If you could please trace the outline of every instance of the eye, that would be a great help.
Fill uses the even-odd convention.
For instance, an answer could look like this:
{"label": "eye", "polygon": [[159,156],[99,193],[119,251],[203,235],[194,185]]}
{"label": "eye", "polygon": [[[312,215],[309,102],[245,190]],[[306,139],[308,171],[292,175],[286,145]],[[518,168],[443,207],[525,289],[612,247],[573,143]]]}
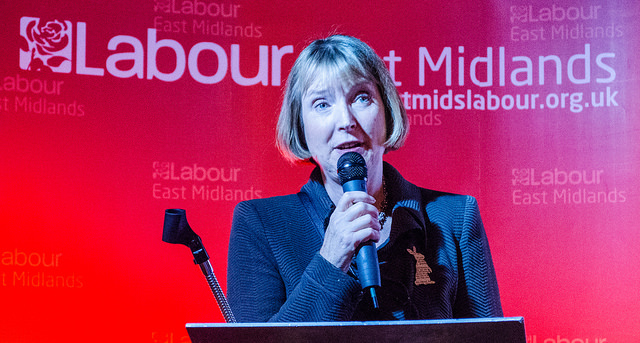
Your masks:
{"label": "eye", "polygon": [[354,103],[361,104],[367,104],[371,103],[372,99],[369,93],[364,91],[362,91],[357,94],[354,100]]}
{"label": "eye", "polygon": [[329,102],[324,99],[318,99],[314,101],[313,100],[312,107],[317,111],[323,111],[327,109],[329,106]]}

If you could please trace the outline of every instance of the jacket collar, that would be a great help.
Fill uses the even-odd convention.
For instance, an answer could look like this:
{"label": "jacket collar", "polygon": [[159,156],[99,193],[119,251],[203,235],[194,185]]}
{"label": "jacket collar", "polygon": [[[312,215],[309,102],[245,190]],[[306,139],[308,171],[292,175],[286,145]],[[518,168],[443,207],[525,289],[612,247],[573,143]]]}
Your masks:
{"label": "jacket collar", "polygon": [[[400,173],[392,166],[384,161],[383,171],[385,179],[385,187],[387,187],[387,204],[392,210],[392,230],[390,236],[390,241],[393,242],[396,237],[405,231],[418,228],[423,229],[426,227],[427,219],[425,215],[422,193],[420,188],[404,179]],[[313,208],[323,222],[319,223],[325,229],[331,214],[336,207],[328,195],[324,187],[319,167],[316,167],[312,172],[308,182],[302,187],[301,192],[306,193],[310,199]]]}

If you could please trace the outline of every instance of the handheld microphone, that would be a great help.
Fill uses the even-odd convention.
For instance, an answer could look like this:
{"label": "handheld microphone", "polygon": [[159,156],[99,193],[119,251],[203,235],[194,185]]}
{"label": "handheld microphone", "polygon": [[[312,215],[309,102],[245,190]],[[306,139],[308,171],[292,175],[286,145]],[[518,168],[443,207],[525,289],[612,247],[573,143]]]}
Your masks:
{"label": "handheld microphone", "polygon": [[[360,245],[356,253],[356,263],[358,271],[358,275],[361,285],[364,290],[369,290],[374,308],[378,308],[378,303],[376,293],[376,287],[381,287],[381,282],[377,251],[373,241],[368,241]],[[366,186],[367,174],[367,169],[365,160],[358,152],[347,152],[340,157],[337,164],[338,175],[344,192],[357,191],[367,192]]]}

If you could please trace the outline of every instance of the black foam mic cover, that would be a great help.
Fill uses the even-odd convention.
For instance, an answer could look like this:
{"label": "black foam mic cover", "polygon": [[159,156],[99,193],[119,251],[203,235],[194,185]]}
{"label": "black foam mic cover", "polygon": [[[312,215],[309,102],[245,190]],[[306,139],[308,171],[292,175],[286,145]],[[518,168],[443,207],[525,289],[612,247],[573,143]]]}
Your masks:
{"label": "black foam mic cover", "polygon": [[[381,280],[376,247],[372,241],[367,241],[360,245],[356,253],[356,264],[358,272],[358,277],[363,289],[369,289],[372,296],[373,306],[378,307],[375,291],[375,287],[381,287]],[[338,175],[344,192],[355,191],[361,191],[366,192],[367,170],[366,163],[363,157],[357,152],[347,152],[340,157],[337,164]]]}

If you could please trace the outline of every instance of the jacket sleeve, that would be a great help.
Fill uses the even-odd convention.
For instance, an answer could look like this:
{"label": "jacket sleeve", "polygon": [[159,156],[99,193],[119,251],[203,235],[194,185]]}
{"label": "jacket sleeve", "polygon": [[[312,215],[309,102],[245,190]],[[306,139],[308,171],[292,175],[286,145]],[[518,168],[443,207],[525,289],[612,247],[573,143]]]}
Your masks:
{"label": "jacket sleeve", "polygon": [[459,318],[470,317],[499,317],[503,315],[497,281],[487,238],[480,215],[476,199],[470,196],[466,197],[462,226],[459,237],[460,255],[458,288],[454,310],[454,316]]}
{"label": "jacket sleeve", "polygon": [[[235,208],[229,245],[227,277],[229,303],[238,322],[301,322],[350,320],[360,293],[360,286],[356,280],[328,262],[316,252],[306,268],[296,267],[297,259],[289,254],[284,243],[270,235],[266,230],[283,229],[273,227],[279,225],[288,225],[284,221],[280,223],[277,215],[263,216],[253,202],[242,202]],[[304,268],[303,274],[290,277],[291,270]]]}

